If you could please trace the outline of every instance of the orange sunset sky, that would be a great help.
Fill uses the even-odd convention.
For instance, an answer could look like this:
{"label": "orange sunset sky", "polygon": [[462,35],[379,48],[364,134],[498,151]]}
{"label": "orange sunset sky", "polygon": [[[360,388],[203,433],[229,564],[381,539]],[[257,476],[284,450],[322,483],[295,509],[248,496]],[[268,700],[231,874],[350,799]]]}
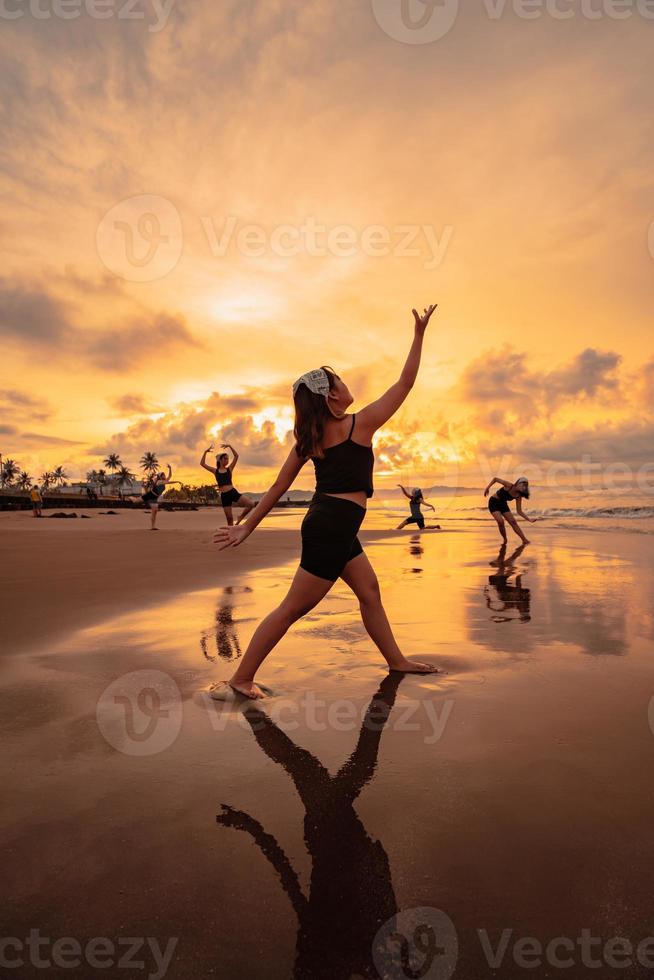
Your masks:
{"label": "orange sunset sky", "polygon": [[[113,450],[134,470],[143,451],[154,450],[185,482],[204,482],[198,459],[209,440],[232,442],[241,453],[239,489],[263,490],[290,447],[292,380],[308,368],[330,363],[348,382],[360,405],[395,378],[411,340],[413,305],[441,304],[427,337],[423,370],[406,406],[378,437],[378,485],[408,482],[477,484],[495,466],[577,465],[585,453],[601,465],[620,462],[636,469],[651,460],[654,431],[654,257],[654,207],[652,54],[654,23],[634,4],[620,20],[597,0],[593,19],[572,1],[570,18],[520,16],[515,7],[464,0],[448,33],[428,43],[408,43],[387,31],[393,0],[177,0],[162,24],[151,0],[140,0],[141,19],[120,19],[121,0],[102,21],[82,7],[77,18],[35,16],[29,2],[4,4],[22,16],[0,17],[2,55],[3,239],[0,309],[3,354],[0,451],[36,476],[59,464],[77,480]],[[429,16],[431,6],[410,0],[410,14]]]}

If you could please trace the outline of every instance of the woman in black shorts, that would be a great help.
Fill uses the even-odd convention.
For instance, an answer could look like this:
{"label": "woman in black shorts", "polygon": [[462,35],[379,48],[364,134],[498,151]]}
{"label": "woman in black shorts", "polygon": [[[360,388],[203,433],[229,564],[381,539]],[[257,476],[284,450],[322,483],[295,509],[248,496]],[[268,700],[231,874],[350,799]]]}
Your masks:
{"label": "woman in black shorts", "polygon": [[213,446],[208,447],[204,452],[199,464],[214,475],[219,489],[222,507],[229,527],[234,524],[232,507],[236,506],[242,508],[242,512],[236,524],[240,523],[255,506],[255,502],[235,489],[232,483],[232,473],[240,456],[230,444],[224,444],[222,448],[230,449],[232,453],[232,459],[230,464],[228,453],[224,452],[216,456],[216,468],[209,466],[206,462],[207,454],[213,450]]}
{"label": "woman in black shorts", "polygon": [[491,488],[497,483],[501,484],[500,489],[490,497],[488,507],[490,512],[496,521],[503,541],[506,542],[507,538],[505,523],[507,521],[524,544],[530,543],[519,526],[517,521],[510,510],[510,501],[516,500],[516,510],[518,515],[530,523],[536,523],[536,519],[528,517],[522,510],[522,500],[530,497],[529,481],[524,477],[520,477],[514,484],[495,476],[484,491],[484,496],[488,498]]}
{"label": "woman in black shorts", "polygon": [[167,485],[181,482],[172,480],[172,470],[170,465],[168,465],[168,477],[163,471],[150,478],[141,499],[150,511],[151,519],[151,530],[158,530],[156,523],[160,501],[166,490]]}
{"label": "woman in black shorts", "polygon": [[302,552],[300,564],[286,598],[258,626],[239,665],[230,680],[214,686],[211,696],[223,700],[231,688],[253,699],[264,696],[253,680],[259,667],[294,622],[314,608],[330,590],[340,576],[358,597],[364,627],[394,672],[435,673],[436,667],[408,660],[399,649],[381,601],[378,580],[357,536],[366,513],[366,502],[373,494],[374,455],[371,443],[375,432],[397,412],[412,388],[419,370],[424,334],[435,308],[431,306],[420,316],[414,309],[415,337],[400,377],[382,396],[355,415],[345,414],[354,400],[345,383],[328,367],[305,373],[294,385],[295,425],[294,433],[296,442],[273,485],[241,527],[225,527],[216,532],[214,540],[222,549],[242,544],[294,482],[307,460],[312,459],[316,475],[316,491],[302,525]]}

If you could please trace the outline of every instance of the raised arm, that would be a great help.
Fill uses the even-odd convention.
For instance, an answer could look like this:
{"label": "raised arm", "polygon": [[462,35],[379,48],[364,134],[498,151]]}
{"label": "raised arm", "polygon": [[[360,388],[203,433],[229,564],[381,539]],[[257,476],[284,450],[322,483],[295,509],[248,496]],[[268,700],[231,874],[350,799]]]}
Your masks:
{"label": "raised arm", "polygon": [[490,482],[484,492],[484,496],[488,496],[491,489],[496,483],[500,484],[506,488],[506,489],[510,489],[513,485],[512,481],[507,481],[500,478],[496,476]]}
{"label": "raised arm", "polygon": [[357,431],[359,438],[368,435],[371,439],[376,430],[383,426],[397,411],[406,399],[415,382],[420,365],[424,335],[431,317],[436,309],[435,304],[425,309],[421,317],[414,308],[413,313],[415,321],[414,338],[406,361],[399,379],[379,398],[357,413]]}
{"label": "raised arm", "polygon": [[204,450],[202,457],[200,461],[200,466],[204,468],[215,476],[216,471],[214,467],[209,466],[206,462],[206,458],[208,453],[212,451],[213,445]]}
{"label": "raised arm", "polygon": [[411,495],[409,494],[404,486],[400,485],[397,486],[402,490],[402,491],[405,496],[409,499],[411,499]]}
{"label": "raised arm", "polygon": [[306,461],[300,458],[293,447],[273,484],[245,521],[238,526],[224,527],[215,532],[213,542],[219,545],[219,550],[240,545],[255,529],[293,483]]}
{"label": "raised arm", "polygon": [[232,459],[228,469],[233,470],[239,458],[239,455],[235,449],[229,444],[223,444],[222,448],[225,448],[230,450],[232,454]]}

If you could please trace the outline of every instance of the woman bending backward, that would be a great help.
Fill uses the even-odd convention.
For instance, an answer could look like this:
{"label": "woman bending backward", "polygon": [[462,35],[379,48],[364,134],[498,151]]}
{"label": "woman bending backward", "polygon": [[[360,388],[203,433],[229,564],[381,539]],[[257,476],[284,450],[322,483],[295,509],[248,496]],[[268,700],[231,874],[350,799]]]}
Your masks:
{"label": "woman bending backward", "polygon": [[399,379],[379,398],[354,415],[346,413],[354,400],[345,382],[329,367],[305,373],[293,386],[296,443],[270,489],[240,526],[220,528],[212,538],[221,550],[241,545],[290,487],[310,458],[316,472],[316,491],[301,527],[302,549],[300,564],[284,601],[259,624],[232,678],[213,687],[212,696],[223,700],[230,688],[252,699],[264,697],[254,678],[261,664],[294,623],[314,608],[326,595],[340,576],[358,597],[363,624],[391,670],[407,673],[433,673],[436,667],[407,659],[397,644],[382,603],[378,580],[357,536],[365,516],[367,501],[373,494],[373,436],[400,408],[414,385],[420,364],[424,335],[436,307],[431,305],[420,315],[414,310],[415,327],[413,342]]}

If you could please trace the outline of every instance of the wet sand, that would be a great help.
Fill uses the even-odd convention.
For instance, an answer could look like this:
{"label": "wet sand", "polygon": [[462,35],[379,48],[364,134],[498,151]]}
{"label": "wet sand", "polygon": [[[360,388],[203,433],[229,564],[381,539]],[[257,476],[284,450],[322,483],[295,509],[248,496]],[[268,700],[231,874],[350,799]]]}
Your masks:
{"label": "wet sand", "polygon": [[[292,632],[264,667],[260,677],[276,694],[265,706],[226,707],[205,698],[210,682],[228,675],[261,615],[279,601],[296,567],[298,514],[282,518],[221,562],[208,544],[211,527],[201,513],[161,515],[162,532],[131,545],[138,529],[52,521],[47,529],[12,520],[0,524],[10,555],[2,574],[8,629],[35,564],[47,554],[31,617],[23,612],[4,654],[1,687],[6,794],[13,804],[3,810],[4,876],[12,899],[5,917],[5,936],[74,937],[83,947],[91,938],[155,937],[162,948],[176,939],[166,977],[402,977],[401,942],[377,931],[390,920],[389,934],[405,934],[407,964],[440,978],[649,976],[647,967],[613,968],[604,944],[619,936],[638,944],[651,935],[651,779],[654,739],[647,716],[653,685],[654,585],[648,541],[634,534],[561,533],[538,526],[533,546],[499,564],[494,529],[481,527],[459,534],[380,534],[375,519],[365,547],[378,570],[391,620],[407,654],[429,659],[448,671],[433,677],[388,677],[361,627],[354,602],[342,584]],[[545,944],[562,935],[575,944],[585,928],[603,942],[591,948],[599,969],[576,944],[573,967],[524,967],[513,945],[526,936]],[[148,946],[140,951],[145,969],[53,968],[52,976],[157,976]],[[503,960],[493,968],[484,953],[484,929],[493,948],[512,930]],[[147,591],[137,585],[153,558],[167,569]],[[48,976],[25,959],[19,977]],[[48,573],[57,581],[56,602],[48,594]],[[408,919],[407,909],[431,909]],[[167,546],[176,556],[165,566]]]}

